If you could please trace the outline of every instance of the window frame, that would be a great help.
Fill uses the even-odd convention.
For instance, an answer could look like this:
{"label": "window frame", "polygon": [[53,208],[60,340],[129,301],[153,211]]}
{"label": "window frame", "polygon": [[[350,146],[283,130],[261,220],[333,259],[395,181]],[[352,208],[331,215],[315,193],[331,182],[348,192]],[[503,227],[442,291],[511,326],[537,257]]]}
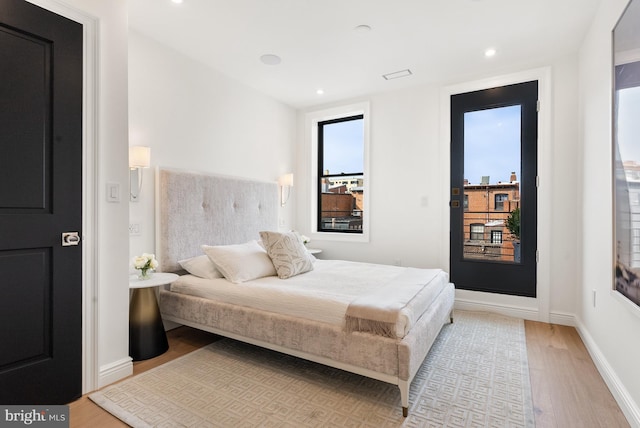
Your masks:
{"label": "window frame", "polygon": [[[307,113],[305,130],[310,137],[310,152],[308,168],[309,174],[309,198],[310,207],[308,221],[311,239],[322,240],[352,242],[369,242],[371,212],[370,211],[371,192],[370,155],[370,108],[368,100],[356,103]],[[341,231],[323,231],[318,229],[319,213],[319,200],[320,178],[318,169],[319,161],[319,154],[318,123],[359,115],[363,115],[363,136],[364,150],[363,157],[364,161],[363,170],[363,192],[365,196],[363,202],[362,233],[345,233]]]}
{"label": "window frame", "polygon": [[[317,170],[318,177],[317,184],[318,188],[317,193],[317,217],[316,231],[323,233],[331,232],[340,233],[346,233],[363,234],[363,229],[328,229],[322,228],[323,221],[322,212],[322,200],[323,196],[322,187],[322,180],[338,178],[342,177],[341,184],[346,186],[354,180],[347,180],[344,178],[359,177],[363,183],[363,188],[365,178],[364,171],[359,172],[351,171],[347,173],[331,174],[324,174],[325,169],[324,160],[322,154],[324,155],[324,126],[358,120],[361,120],[364,127],[364,114],[355,115],[317,122],[318,143],[317,146],[317,157],[318,161]],[[352,208],[350,211],[353,212]]]}
{"label": "window frame", "polygon": [[[469,241],[473,242],[477,242],[484,241],[485,231],[486,233],[486,228],[484,224],[482,223],[472,223],[470,224],[469,225]],[[475,226],[477,228],[482,228],[482,232],[478,232],[473,230]],[[482,237],[479,239],[474,239],[474,236],[478,236],[479,233]]]}
{"label": "window frame", "polygon": [[[494,196],[494,211],[504,211],[505,209],[505,201],[509,201],[509,194],[507,193],[495,193]],[[500,201],[498,200],[500,197]]]}

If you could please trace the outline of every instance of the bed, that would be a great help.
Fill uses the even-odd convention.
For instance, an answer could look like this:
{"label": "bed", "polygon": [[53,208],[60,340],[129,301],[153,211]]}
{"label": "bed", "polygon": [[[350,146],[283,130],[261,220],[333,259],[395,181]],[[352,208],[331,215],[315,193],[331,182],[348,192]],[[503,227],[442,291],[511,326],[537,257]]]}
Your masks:
{"label": "bed", "polygon": [[[443,325],[452,321],[454,289],[445,272],[437,269],[416,269],[341,261],[316,260],[310,271],[284,279],[271,275],[234,283],[224,278],[195,276],[183,270],[184,260],[202,260],[204,245],[217,249],[238,246],[254,249],[261,231],[277,230],[279,205],[277,184],[244,179],[159,168],[157,172],[156,201],[156,249],[160,271],[181,273],[181,277],[167,289],[160,290],[159,299],[163,320],[204,330],[393,384],[399,387],[403,415],[407,417],[409,405],[409,386]],[[383,283],[393,283],[393,293],[407,296],[391,327],[382,332],[361,321],[345,322],[362,301],[369,303],[372,295],[383,301],[390,291]],[[353,282],[357,291],[344,293],[340,281]],[[274,304],[268,303],[266,296],[275,294]],[[428,286],[414,288],[418,282]],[[364,291],[366,284],[373,292]]]}

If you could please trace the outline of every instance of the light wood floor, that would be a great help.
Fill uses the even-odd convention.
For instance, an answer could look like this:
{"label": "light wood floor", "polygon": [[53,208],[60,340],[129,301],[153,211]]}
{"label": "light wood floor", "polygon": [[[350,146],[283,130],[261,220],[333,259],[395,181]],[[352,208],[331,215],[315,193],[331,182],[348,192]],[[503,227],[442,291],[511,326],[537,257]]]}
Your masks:
{"label": "light wood floor", "polygon": [[537,322],[525,321],[528,358],[536,425],[537,428],[558,427],[628,427],[630,426],[596,368],[581,339],[575,328]]}
{"label": "light wood floor", "polygon": [[[598,372],[576,330],[570,327],[525,321],[525,325],[535,418],[537,428],[554,427],[558,428],[575,427],[585,428],[598,427],[628,427],[629,425]],[[170,349],[164,354],[153,359],[134,363],[134,375],[138,374],[197,349],[217,339],[215,335],[185,327],[181,327],[168,332]],[[70,428],[79,428],[91,426],[92,428],[128,426],[84,397],[70,404]]]}

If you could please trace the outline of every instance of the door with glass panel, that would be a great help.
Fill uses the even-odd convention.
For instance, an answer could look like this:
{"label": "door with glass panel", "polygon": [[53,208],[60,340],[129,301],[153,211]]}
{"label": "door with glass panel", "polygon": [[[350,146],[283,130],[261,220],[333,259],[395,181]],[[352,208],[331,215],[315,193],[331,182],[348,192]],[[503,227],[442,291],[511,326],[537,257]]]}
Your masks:
{"label": "door with glass panel", "polygon": [[522,83],[455,95],[451,96],[451,125],[450,276],[457,288],[463,289],[532,297],[536,296],[537,194],[537,112],[538,86],[537,81]]}

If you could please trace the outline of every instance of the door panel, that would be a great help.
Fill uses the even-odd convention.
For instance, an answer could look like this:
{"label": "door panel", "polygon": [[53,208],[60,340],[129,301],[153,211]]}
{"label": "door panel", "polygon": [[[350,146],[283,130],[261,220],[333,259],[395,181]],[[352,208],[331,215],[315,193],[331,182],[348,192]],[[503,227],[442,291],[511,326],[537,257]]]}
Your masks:
{"label": "door panel", "polygon": [[2,96],[3,102],[10,105],[11,109],[3,109],[3,121],[11,123],[11,127],[0,130],[2,141],[10,141],[20,135],[20,150],[3,150],[3,155],[0,161],[0,168],[19,183],[23,192],[14,192],[14,181],[5,181],[0,186],[0,199],[5,210],[9,208],[44,208],[46,191],[44,187],[50,180],[44,180],[42,174],[50,168],[41,168],[49,141],[43,138],[47,133],[47,117],[50,103],[49,84],[50,43],[4,28],[0,32],[0,50],[2,54],[2,63],[0,73],[4,79]]}
{"label": "door panel", "polygon": [[13,324],[12,328],[7,328],[0,330],[0,342],[7,345],[5,349],[0,356],[0,368],[7,370],[23,364],[46,360],[51,357],[51,255],[48,248],[0,252],[0,270],[3,274],[3,280],[15,287],[14,291],[6,296],[6,300],[3,304],[3,317],[21,321]]}
{"label": "door panel", "polygon": [[82,26],[22,0],[0,0],[0,140],[0,272],[0,322],[4,327],[0,332],[0,404],[63,404],[81,396],[82,374],[82,246],[61,247],[62,232],[82,231]]}
{"label": "door panel", "polygon": [[[537,103],[538,85],[535,81],[455,95],[451,97],[451,231],[450,254],[451,278],[457,288],[532,297],[536,295],[537,199],[536,179],[537,175]],[[515,236],[506,225],[510,216],[518,219],[519,235]]]}

